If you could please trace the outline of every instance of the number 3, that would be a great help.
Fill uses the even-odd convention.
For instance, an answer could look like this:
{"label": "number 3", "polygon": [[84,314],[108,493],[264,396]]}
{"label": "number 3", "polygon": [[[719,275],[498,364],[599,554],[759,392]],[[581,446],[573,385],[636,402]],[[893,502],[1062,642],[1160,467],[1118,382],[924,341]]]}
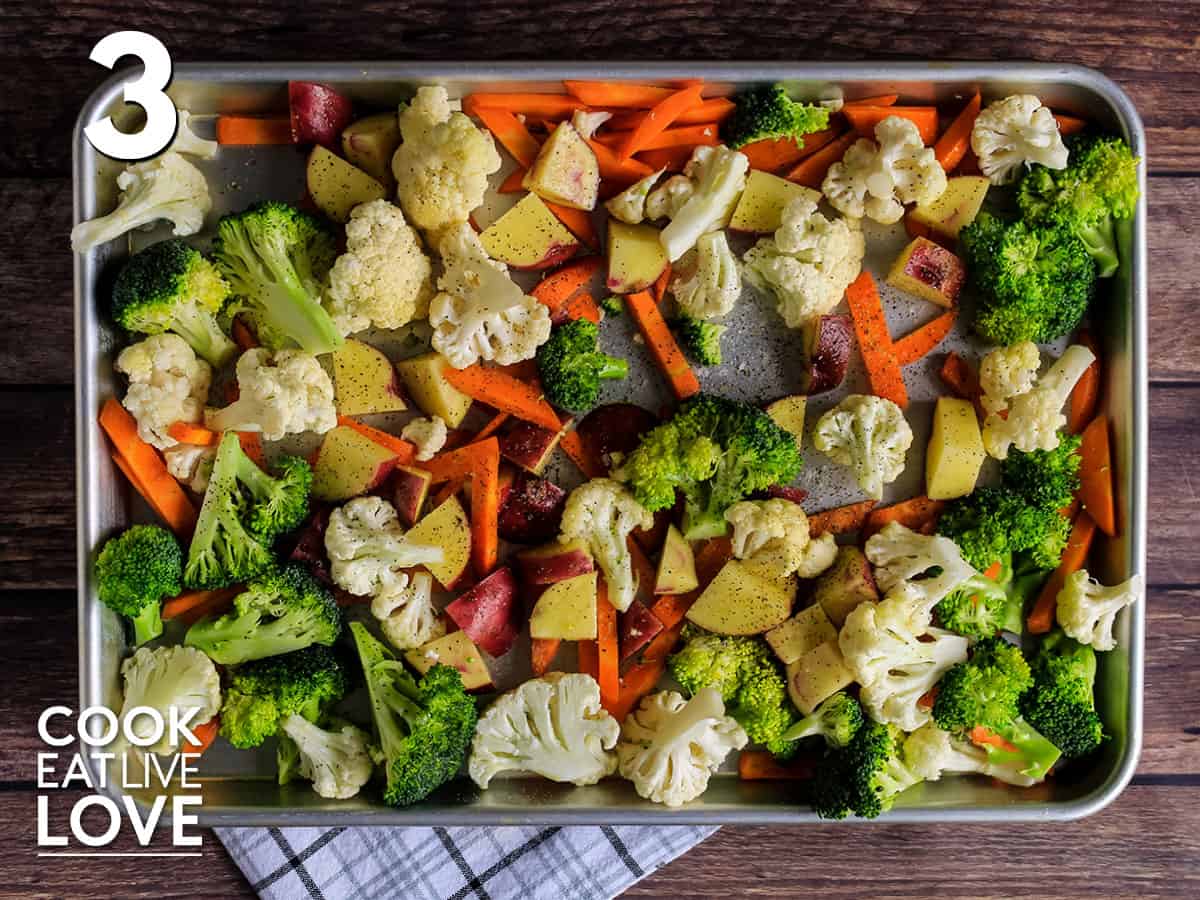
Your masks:
{"label": "number 3", "polygon": [[112,158],[129,161],[146,159],[166,148],[174,138],[177,126],[177,112],[170,98],[163,92],[172,77],[172,62],[168,51],[161,41],[149,34],[137,31],[121,31],[106,36],[93,47],[89,59],[111,70],[119,59],[128,56],[138,57],[144,69],[141,77],[124,84],[123,101],[141,106],[146,114],[146,122],[141,130],[132,134],[119,131],[108,116],[85,127],[85,136],[97,151]]}

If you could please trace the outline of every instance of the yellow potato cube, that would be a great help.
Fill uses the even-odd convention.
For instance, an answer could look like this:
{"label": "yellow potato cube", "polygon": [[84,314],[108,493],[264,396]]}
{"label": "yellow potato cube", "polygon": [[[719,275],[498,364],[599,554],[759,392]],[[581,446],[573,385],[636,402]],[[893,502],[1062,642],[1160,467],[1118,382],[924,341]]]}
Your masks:
{"label": "yellow potato cube", "polygon": [[966,400],[943,396],[938,399],[935,409],[932,430],[926,453],[926,482],[927,494],[931,499],[946,500],[966,496],[973,491],[985,457],[979,424],[973,404]]}

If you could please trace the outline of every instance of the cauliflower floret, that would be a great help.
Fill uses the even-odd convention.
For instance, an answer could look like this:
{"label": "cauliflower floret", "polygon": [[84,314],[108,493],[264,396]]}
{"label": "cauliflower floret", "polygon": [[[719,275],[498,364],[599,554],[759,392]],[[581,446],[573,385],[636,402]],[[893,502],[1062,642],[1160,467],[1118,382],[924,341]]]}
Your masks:
{"label": "cauliflower floret", "polygon": [[217,141],[199,138],[190,127],[191,113],[185,109],[179,109],[177,115],[177,129],[175,137],[169,147],[169,152],[192,155],[205,159],[211,159],[215,157],[219,146]]}
{"label": "cauliflower floret", "polygon": [[174,422],[198,423],[202,419],[212,377],[211,365],[198,357],[186,341],[172,333],[160,333],[126,347],[117,357],[115,369],[128,377],[129,387],[121,403],[137,421],[139,438],[160,450],[175,446],[178,442],[166,432]]}
{"label": "cauliflower floret", "polygon": [[465,223],[448,230],[442,237],[438,247],[446,270],[437,282],[440,291],[431,303],[429,320],[433,328],[432,345],[455,368],[465,368],[483,359],[507,365],[533,358],[539,346],[549,338],[551,326],[548,308],[522,291],[510,278],[504,265],[489,259],[473,229]]}
{"label": "cauliflower floret", "polygon": [[848,614],[838,636],[839,647],[847,666],[861,685],[867,685],[886,677],[890,669],[921,665],[930,659],[929,649],[920,639],[931,627],[932,615],[926,608],[924,595],[912,585],[906,582],[889,591],[879,603],[862,603]]}
{"label": "cauliflower floret", "polygon": [[949,668],[967,659],[968,638],[935,628],[928,628],[913,650],[918,650],[926,658],[918,659],[916,653],[895,661],[884,671],[879,671],[873,681],[862,685],[859,698],[868,714],[876,721],[897,726],[908,733],[931,721],[931,709],[921,705],[920,700],[942,677]]}
{"label": "cauliflower floret", "polygon": [[1056,120],[1049,109],[1043,107],[1038,97],[1031,95],[1013,95],[988,105],[978,114],[971,132],[971,146],[978,159],[980,170],[994,184],[1003,184],[1017,179],[1022,165],[1040,164],[1052,169],[1063,169],[1067,165],[1068,151],[1061,137]]}
{"label": "cauliflower floret", "polygon": [[1075,384],[1095,359],[1093,352],[1081,345],[1072,345],[1031,388],[1009,399],[1006,416],[1001,415],[1002,409],[989,413],[985,420],[982,432],[983,443],[988,454],[997,459],[1006,459],[1011,446],[1025,452],[1036,450],[1053,450],[1059,446],[1059,430],[1066,425],[1066,418],[1062,413],[1062,408]]}
{"label": "cauliflower floret", "polygon": [[818,537],[809,540],[797,557],[794,557],[794,571],[800,578],[809,579],[819,576],[831,567],[835,561],[838,547],[834,535],[828,531]]}
{"label": "cauliflower floret", "polygon": [[732,505],[725,513],[725,518],[733,527],[733,552],[738,559],[752,559],[765,562],[776,568],[781,578],[796,574],[804,578],[814,578],[832,565],[836,552],[836,543],[832,534],[824,534],[816,540],[811,539],[807,516],[797,504],[783,499],[775,498],[764,501],[741,501]]}
{"label": "cauliflower floret", "polygon": [[586,141],[593,138],[597,129],[612,117],[612,113],[605,111],[590,111],[579,109],[572,112],[571,123],[574,128]]}
{"label": "cauliflower floret", "polygon": [[772,238],[763,238],[746,253],[743,259],[745,275],[752,285],[775,296],[779,313],[789,327],[800,328],[813,318],[830,313],[841,301],[847,287],[860,273],[865,250],[865,240],[861,230],[853,220],[827,218],[818,211],[816,202],[809,197],[797,197],[785,207],[781,224]]}
{"label": "cauliflower floret", "polygon": [[168,472],[179,481],[186,484],[197,494],[204,494],[207,488],[216,454],[216,447],[177,443],[162,452]]}
{"label": "cauliflower floret", "polygon": [[500,696],[478,720],[468,766],[470,776],[480,788],[486,789],[493,777],[502,772],[531,772],[553,781],[581,786],[594,784],[616,771],[618,759],[613,751],[620,733],[620,724],[601,706],[599,685],[590,675],[555,673],[531,680]]}
{"label": "cauliflower floret", "polygon": [[1056,614],[1057,621],[1067,635],[1082,644],[1087,644],[1100,651],[1110,651],[1118,645],[1113,632],[1116,616],[1121,610],[1137,601],[1143,595],[1143,582],[1140,575],[1135,575],[1123,584],[1107,587],[1092,579],[1086,570],[1079,570],[1069,576],[1057,597]]}
{"label": "cauliflower floret", "polygon": [[929,204],[946,190],[947,178],[932,149],[925,146],[917,127],[912,121],[896,116],[888,116],[875,127],[876,141],[861,138],[847,150],[842,160],[831,165],[822,185],[822,191],[831,204],[844,215],[859,218],[865,216],[883,224],[892,224],[900,220],[908,203]]}
{"label": "cauliflower floret", "polygon": [[734,719],[726,715],[720,692],[710,686],[702,689],[688,701],[675,691],[663,691],[645,697],[636,710],[624,720],[617,749],[620,775],[633,782],[639,796],[675,808],[698,797],[706,790],[710,778],[731,751],[741,749],[749,742],[746,733]]}
{"label": "cauliflower floret", "polygon": [[[923,613],[931,614],[934,606],[970,578],[978,574],[963,558],[958,546],[948,538],[936,535],[923,535],[897,522],[892,522],[867,540],[864,549],[865,554],[874,567],[875,579],[881,590],[886,592],[901,584],[914,586],[923,598],[921,605]],[[938,571],[936,575],[928,576],[924,574],[935,567]]]}
{"label": "cauliflower floret", "polygon": [[938,781],[944,773],[961,774],[976,773],[992,777],[1010,784],[1026,787],[1036,784],[1037,780],[1018,771],[1021,763],[1005,765],[993,764],[988,750],[965,741],[961,741],[932,722],[927,722],[908,736],[903,746],[904,760],[911,770],[924,781]]}
{"label": "cauliflower floret", "polygon": [[[150,648],[142,646],[122,663],[121,670],[124,681],[124,698],[120,719],[129,722],[139,739],[150,739],[152,726],[150,717],[139,716],[128,721],[127,716],[136,707],[148,707],[158,711],[164,721],[171,721],[170,709],[178,709],[178,720],[187,722],[189,728],[194,728],[211,720],[219,711],[221,704],[220,677],[213,662],[201,651],[193,647],[175,646]],[[179,752],[181,748],[172,743],[173,731],[167,728],[158,742],[148,747],[137,747],[143,752],[167,755]],[[196,712],[189,717],[187,713],[192,710]]]}
{"label": "cauliflower floret", "polygon": [[432,292],[432,266],[422,247],[416,231],[407,223],[401,210],[387,200],[380,199],[355,206],[346,225],[346,251],[337,258],[330,272],[325,306],[343,337],[372,327],[394,329],[427,316]]}
{"label": "cauliflower floret", "polygon": [[331,799],[347,799],[353,797],[373,776],[375,765],[371,752],[370,738],[364,731],[348,724],[337,731],[326,731],[299,715],[291,714],[280,722],[280,730],[295,743],[299,756],[299,771],[301,776],[312,782],[313,789],[319,796]]}
{"label": "cauliflower floret", "polygon": [[415,544],[407,540],[394,507],[381,497],[369,496],[353,499],[331,512],[325,533],[325,547],[331,563],[331,576],[338,586],[358,596],[372,596],[383,591],[402,590],[408,585],[399,581],[403,574],[397,570],[444,561],[442,548]]}
{"label": "cauliflower floret", "polygon": [[685,254],[671,283],[671,290],[681,311],[696,319],[710,319],[722,317],[731,311],[741,294],[741,276],[738,265],[723,231],[714,231],[699,237],[694,249]]}
{"label": "cauliflower floret", "polygon": [[235,402],[223,408],[206,410],[206,425],[213,430],[259,431],[265,440],[279,440],[286,435],[307,432],[323,434],[338,425],[333,386],[329,375],[314,356],[299,350],[280,350],[273,353],[265,348],[255,348],[244,352],[235,365],[239,394]]}
{"label": "cauliflower floret", "polygon": [[722,145],[697,147],[684,170],[683,179],[690,183],[687,188],[675,175],[647,198],[646,213],[649,218],[667,217],[671,222],[660,232],[660,240],[670,261],[674,262],[695,245],[701,235],[724,228],[744,188],[749,164],[747,157]]}
{"label": "cauliflower floret", "polygon": [[78,253],[83,253],[100,244],[110,241],[131,230],[165,219],[171,222],[175,236],[187,236],[199,232],[203,226],[204,218],[211,208],[211,200],[206,179],[199,169],[175,152],[167,152],[149,161],[129,166],[117,177],[116,184],[120,191],[118,207],[109,214],[74,226],[71,233],[72,249]]}
{"label": "cauliflower floret", "polygon": [[1041,360],[1037,345],[1029,341],[999,348],[984,357],[980,364],[979,379],[982,391],[981,404],[988,413],[997,413],[1007,409],[1011,399],[1031,390],[1036,380]]}
{"label": "cauliflower floret", "polygon": [[594,478],[573,490],[567,500],[560,526],[560,542],[565,543],[578,539],[585,543],[603,571],[608,590],[608,601],[621,613],[628,609],[636,594],[637,582],[626,540],[629,534],[636,529],[650,529],[653,525],[653,515],[638,503],[633,494],[621,483],[607,478]]}
{"label": "cauliflower floret", "polygon": [[[660,169],[635,183],[608,200],[604,206],[613,218],[628,224],[638,224],[646,219],[648,199],[651,191],[666,169]],[[689,190],[691,182],[684,178]]]}
{"label": "cauliflower floret", "polygon": [[433,580],[427,572],[419,572],[412,574],[391,572],[385,576],[371,602],[371,614],[379,620],[382,632],[397,649],[405,650],[420,647],[445,634],[445,625],[433,605],[432,596]]}
{"label": "cauliflower floret", "polygon": [[838,464],[852,467],[857,482],[867,495],[877,500],[882,498],[883,486],[896,480],[904,470],[906,454],[913,440],[913,434],[899,406],[886,398],[866,395],[850,395],[819,418],[814,429],[813,442],[816,448]]}
{"label": "cauliflower floret", "polygon": [[438,415],[430,418],[417,418],[405,425],[401,433],[401,438],[415,445],[416,451],[416,461],[430,461],[445,445],[448,435],[448,430],[445,422]]}
{"label": "cauliflower floret", "polygon": [[452,110],[444,87],[420,87],[413,100],[399,111],[399,125],[403,140],[392,158],[392,170],[398,184],[398,198],[406,216],[416,226],[432,234],[457,223],[465,223],[472,211],[482,203],[488,188],[488,176],[499,170],[502,163],[491,136],[474,125],[467,115]]}

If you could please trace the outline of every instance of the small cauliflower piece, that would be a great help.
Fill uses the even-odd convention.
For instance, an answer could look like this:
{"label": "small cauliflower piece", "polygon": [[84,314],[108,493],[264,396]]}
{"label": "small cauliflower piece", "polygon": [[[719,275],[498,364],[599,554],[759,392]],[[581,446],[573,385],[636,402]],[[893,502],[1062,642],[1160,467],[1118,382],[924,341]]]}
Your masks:
{"label": "small cauliflower piece", "polygon": [[206,410],[206,426],[217,431],[258,431],[266,441],[279,440],[287,435],[308,432],[323,434],[337,426],[333,384],[328,374],[315,357],[301,350],[280,350],[273,353],[265,348],[254,348],[243,353],[235,366],[239,392],[238,399],[224,408]]}
{"label": "small cauliflower piece", "polygon": [[[722,145],[697,147],[685,168],[682,177],[691,184],[686,189],[675,175],[647,198],[646,213],[651,218],[667,217],[671,220],[660,233],[660,240],[671,262],[675,262],[694,246],[702,235],[721,229],[728,221],[745,185],[749,162],[747,157]],[[663,191],[661,202],[654,196]]]}
{"label": "small cauliflower piece", "polygon": [[1065,169],[1068,159],[1068,151],[1061,137],[1057,123],[1051,111],[1042,105],[1040,99],[1032,95],[1013,95],[988,105],[978,114],[971,132],[971,146],[978,159],[980,170],[994,184],[1004,184],[1015,180],[1020,173],[1022,165],[1029,166],[1036,163],[1051,169]]}
{"label": "small cauliflower piece", "polygon": [[533,358],[539,346],[550,337],[551,323],[548,308],[524,292],[513,282],[504,265],[489,259],[474,230],[464,223],[447,230],[439,242],[438,249],[444,263],[444,272],[438,282],[439,291],[430,305],[430,323],[433,328],[432,345],[454,368],[463,369],[481,360],[491,360],[503,366]]}
{"label": "small cauliflower piece", "polygon": [[640,505],[624,484],[608,478],[594,478],[574,489],[568,497],[561,521],[559,541],[564,544],[576,540],[584,543],[603,571],[608,590],[608,600],[619,612],[625,612],[633,601],[637,588],[637,579],[627,545],[627,538],[633,530],[653,528],[654,515]]}
{"label": "small cauliflower piece", "polygon": [[661,169],[636,182],[611,198],[605,204],[606,209],[613,218],[628,224],[639,224],[647,218],[647,201],[651,191],[666,169]]}
{"label": "small cauliflower piece", "polygon": [[400,109],[398,120],[402,141],[392,158],[392,170],[397,182],[398,198],[408,220],[431,235],[449,226],[466,222],[471,212],[482,203],[488,188],[488,177],[501,168],[501,159],[489,134],[475,126],[467,115],[452,110],[444,87],[419,87],[411,102]]}
{"label": "small cauliflower piece", "polygon": [[836,543],[832,534],[825,534],[815,540],[811,539],[807,516],[797,504],[778,498],[761,501],[739,501],[726,510],[725,518],[733,527],[733,549],[735,557],[744,560],[751,559],[764,561],[776,566],[779,577],[785,578],[795,573],[804,578],[815,577],[831,566],[836,555]]}
{"label": "small cauliflower piece", "polygon": [[430,418],[421,417],[413,420],[406,424],[402,430],[401,437],[414,445],[416,452],[416,461],[430,461],[444,446],[448,437],[448,430],[446,424],[440,417],[435,415]]}
{"label": "small cauliflower piece", "polygon": [[181,337],[169,332],[150,336],[125,348],[116,359],[115,369],[129,379],[129,387],[121,403],[137,421],[139,438],[162,451],[179,443],[167,433],[172,423],[179,421],[195,424],[202,421],[213,370]]}
{"label": "small cauliflower piece", "polygon": [[190,155],[205,159],[211,159],[215,157],[219,146],[217,141],[200,138],[191,128],[191,113],[185,109],[179,109],[177,115],[177,132],[167,151]]}
{"label": "small cauliflower piece", "polygon": [[647,696],[624,721],[617,749],[620,775],[633,782],[639,796],[675,808],[695,799],[706,790],[710,778],[731,751],[741,749],[749,742],[746,732],[733,718],[725,714],[724,702],[718,690],[710,686],[703,688],[688,701],[675,691],[663,691]]}
{"label": "small cauliflower piece", "polygon": [[925,658],[918,659],[915,654],[905,659],[899,659],[884,672],[880,672],[874,680],[861,686],[859,698],[869,716],[877,722],[895,725],[904,731],[911,732],[931,721],[932,715],[931,708],[921,705],[920,700],[942,677],[949,668],[967,659],[968,638],[935,628],[928,628],[916,647]]}
{"label": "small cauliflower piece", "polygon": [[[957,545],[947,537],[936,535],[923,535],[897,522],[891,522],[867,540],[863,551],[874,568],[874,578],[880,589],[886,592],[902,584],[910,584],[922,595],[921,612],[931,614],[936,604],[977,573],[964,559]],[[939,570],[935,576],[924,574],[935,567]]]}
{"label": "small cauliflower piece", "polygon": [[1072,345],[1031,388],[1013,397],[1007,398],[1007,410],[1002,407],[987,414],[982,431],[983,444],[988,454],[997,459],[1006,459],[1010,448],[1015,446],[1019,451],[1054,450],[1059,446],[1059,432],[1068,422],[1061,410],[1076,383],[1095,359],[1093,352],[1081,345]]}
{"label": "small cauliflower piece", "polygon": [[860,685],[870,684],[885,677],[892,669],[919,665],[930,660],[928,649],[920,639],[931,627],[932,615],[926,608],[923,594],[912,585],[906,582],[889,591],[879,603],[861,603],[848,614],[838,635],[838,645],[846,665]]}
{"label": "small cauliflower piece", "polygon": [[407,588],[407,582],[399,585],[400,570],[443,560],[442,548],[411,543],[407,538],[394,507],[384,499],[373,495],[354,499],[331,512],[325,533],[325,547],[331,563],[331,576],[338,586],[358,596],[372,596],[386,590]]}
{"label": "small cauliflower piece", "polygon": [[1118,645],[1113,632],[1116,616],[1121,610],[1137,601],[1144,592],[1142,576],[1135,575],[1123,584],[1107,587],[1092,579],[1086,570],[1078,570],[1068,577],[1056,600],[1056,620],[1068,636],[1099,651],[1110,651]]}
{"label": "small cauliflower piece", "polygon": [[432,292],[432,265],[423,250],[417,232],[407,223],[401,210],[387,200],[381,199],[355,206],[346,225],[346,251],[339,256],[331,269],[324,305],[343,337],[373,327],[395,329],[427,316]]}
{"label": "small cauliflower piece", "polygon": [[653,221],[673,218],[692,196],[695,191],[695,184],[686,174],[677,174],[670,177],[647,195],[644,204],[644,218]]}
{"label": "small cauliflower piece", "polygon": [[946,190],[947,178],[932,149],[925,146],[917,127],[912,121],[896,116],[888,116],[875,127],[875,141],[860,139],[847,150],[842,160],[831,165],[822,185],[822,191],[833,207],[844,215],[856,218],[868,217],[882,224],[892,224],[902,219],[905,204],[929,205]]}
{"label": "small cauliflower piece", "polygon": [[980,386],[982,390],[981,404],[988,413],[997,413],[1008,408],[1009,402],[1014,398],[1031,390],[1036,380],[1041,361],[1038,346],[1029,340],[1007,347],[1001,347],[989,353],[981,362],[979,372]]}
{"label": "small cauliflower piece", "polygon": [[486,789],[493,777],[503,772],[531,772],[553,781],[581,786],[591,785],[612,774],[617,769],[617,757],[613,750],[620,733],[620,724],[601,706],[599,684],[589,675],[555,672],[527,681],[496,699],[478,721],[468,765],[469,774],[480,788]]}
{"label": "small cauliflower piece", "polygon": [[859,485],[868,496],[877,500],[882,498],[883,486],[896,480],[904,470],[906,454],[913,440],[913,434],[899,406],[888,399],[869,395],[849,395],[819,418],[814,429],[813,443],[816,448],[838,464],[851,467]]}
{"label": "small cauliflower piece", "polygon": [[[139,707],[148,707],[157,711],[165,722],[171,721],[171,708],[178,710],[177,718],[194,728],[211,720],[221,708],[221,681],[214,663],[199,649],[183,646],[160,646],[153,649],[143,646],[122,663],[121,671],[124,681],[124,698],[120,717],[124,722],[131,711]],[[182,748],[172,743],[173,731],[167,727],[159,741],[147,747],[138,747],[143,752],[167,755],[179,752]],[[142,715],[129,721],[138,739],[150,739],[153,727],[150,717]]]}
{"label": "small cauliflower piece", "polygon": [[381,582],[371,602],[371,613],[380,623],[382,632],[397,649],[406,650],[420,647],[445,634],[445,624],[434,608],[432,598],[433,578],[424,571],[411,574],[393,572]]}
{"label": "small cauliflower piece", "polygon": [[348,724],[337,731],[326,731],[299,715],[291,714],[280,721],[280,730],[294,742],[299,754],[299,771],[301,776],[311,782],[315,793],[327,799],[347,799],[353,797],[373,776],[375,765],[371,752],[370,738],[364,731]]}
{"label": "small cauliflower piece", "polygon": [[216,455],[216,447],[177,443],[162,452],[168,472],[179,481],[188,485],[193,492],[202,495],[206,492]]}
{"label": "small cauliflower piece", "polygon": [[612,113],[605,111],[591,111],[580,109],[573,111],[571,123],[574,128],[586,141],[593,138],[597,129],[612,117]]}
{"label": "small cauliflower piece", "polygon": [[695,247],[684,255],[671,282],[671,291],[681,311],[694,318],[705,320],[717,318],[730,313],[740,296],[742,287],[739,267],[723,231],[714,231],[699,237]]}
{"label": "small cauliflower piece", "polygon": [[129,231],[165,219],[172,223],[174,236],[187,236],[199,232],[212,204],[206,179],[199,169],[175,152],[167,152],[149,161],[129,166],[117,177],[116,184],[120,191],[117,209],[107,215],[74,225],[71,234],[72,249],[78,253],[84,253],[96,246],[115,239]]}

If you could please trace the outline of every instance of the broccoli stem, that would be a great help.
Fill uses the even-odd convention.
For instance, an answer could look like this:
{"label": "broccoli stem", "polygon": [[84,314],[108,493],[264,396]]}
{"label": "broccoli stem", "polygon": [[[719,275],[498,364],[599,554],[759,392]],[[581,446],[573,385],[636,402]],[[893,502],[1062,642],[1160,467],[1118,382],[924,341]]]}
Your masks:
{"label": "broccoli stem", "polygon": [[132,617],[135,639],[135,645],[139,646],[160,636],[163,631],[163,624],[161,616],[161,608],[158,602],[152,602],[146,604],[136,617]]}
{"label": "broccoli stem", "polygon": [[604,357],[604,361],[598,371],[598,377],[603,380],[618,380],[626,378],[629,370],[628,363],[625,359],[610,357]]}
{"label": "broccoli stem", "polygon": [[1101,220],[1085,227],[1076,228],[1077,235],[1097,264],[1099,277],[1111,277],[1116,271],[1119,265],[1119,257],[1116,246],[1116,239],[1112,216],[1104,216]]}
{"label": "broccoli stem", "polygon": [[194,351],[216,368],[224,366],[238,350],[236,344],[221,331],[215,317],[194,305],[178,304],[172,319],[173,330],[187,342]]}
{"label": "broccoli stem", "polygon": [[1017,769],[1020,773],[1038,781],[1042,781],[1061,755],[1061,751],[1022,718],[1017,717],[1004,727],[996,730],[997,734],[1010,744],[1012,748],[1000,747],[990,744],[986,746],[989,761],[994,765]]}

